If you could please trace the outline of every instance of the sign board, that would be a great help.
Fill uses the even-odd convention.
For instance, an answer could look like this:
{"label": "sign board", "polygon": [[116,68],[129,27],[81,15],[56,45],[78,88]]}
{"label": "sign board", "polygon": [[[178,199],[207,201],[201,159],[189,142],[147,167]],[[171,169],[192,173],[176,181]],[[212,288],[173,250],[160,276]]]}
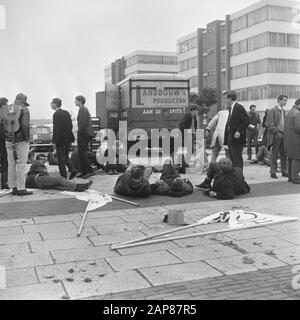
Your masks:
{"label": "sign board", "polygon": [[185,83],[171,82],[153,82],[145,83],[135,84],[132,88],[132,107],[135,108],[161,108],[168,107],[166,108],[179,107],[184,108],[188,107],[189,97],[189,91]]}
{"label": "sign board", "polygon": [[114,84],[107,84],[105,85],[106,103],[106,108],[109,109],[119,109],[120,107],[120,97],[119,86]]}

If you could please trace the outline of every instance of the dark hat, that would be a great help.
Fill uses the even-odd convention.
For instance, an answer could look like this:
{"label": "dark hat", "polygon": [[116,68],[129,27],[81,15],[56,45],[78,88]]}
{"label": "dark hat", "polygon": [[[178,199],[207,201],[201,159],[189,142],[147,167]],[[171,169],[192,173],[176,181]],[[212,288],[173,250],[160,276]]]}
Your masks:
{"label": "dark hat", "polygon": [[1,97],[0,100],[0,108],[3,104],[4,106],[8,101],[8,99],[4,97]]}
{"label": "dark hat", "polygon": [[21,93],[17,94],[15,101],[17,101],[24,104],[25,106],[29,106],[29,104],[27,102],[27,96],[25,94]]}

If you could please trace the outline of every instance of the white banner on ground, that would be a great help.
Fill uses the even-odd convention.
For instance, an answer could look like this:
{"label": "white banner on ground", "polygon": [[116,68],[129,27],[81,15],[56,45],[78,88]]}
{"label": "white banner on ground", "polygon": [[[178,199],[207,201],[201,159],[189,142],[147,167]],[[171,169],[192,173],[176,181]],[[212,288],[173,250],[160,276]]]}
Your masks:
{"label": "white banner on ground", "polygon": [[84,192],[74,192],[64,191],[60,193],[62,194],[76,197],[79,200],[85,201],[90,203],[89,204],[87,210],[88,211],[92,211],[107,204],[108,203],[112,202],[112,198],[109,195],[100,193],[95,190],[88,190]]}
{"label": "white banner on ground", "polygon": [[198,224],[209,224],[221,222],[227,222],[229,228],[235,229],[240,228],[245,228],[254,226],[258,226],[271,223],[291,221],[296,219],[294,218],[275,215],[264,214],[250,211],[238,210],[229,210],[227,211],[221,211],[208,216],[198,221]]}

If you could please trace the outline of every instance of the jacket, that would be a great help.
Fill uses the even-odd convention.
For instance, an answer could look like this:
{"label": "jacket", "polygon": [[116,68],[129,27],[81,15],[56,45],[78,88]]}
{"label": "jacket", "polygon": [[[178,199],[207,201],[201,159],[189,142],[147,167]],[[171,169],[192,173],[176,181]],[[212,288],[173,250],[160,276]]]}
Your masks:
{"label": "jacket", "polygon": [[72,131],[73,127],[71,117],[68,111],[58,108],[53,115],[53,140],[52,138],[53,143],[54,143],[59,146],[64,145],[69,145],[76,140]]}
{"label": "jacket", "polygon": [[[225,145],[244,145],[246,142],[246,130],[250,123],[250,120],[248,115],[246,111],[242,105],[236,102],[229,118],[225,127],[225,131],[224,142]],[[234,138],[234,134],[238,131],[240,133],[240,137],[237,139]]]}
{"label": "jacket", "polygon": [[[280,131],[278,127],[279,127],[280,122],[281,118],[281,111],[280,109],[277,105],[273,108],[269,110],[266,121],[267,133],[267,147],[272,146],[274,139],[275,136],[278,135],[283,136],[284,132]],[[285,110],[284,112],[284,118],[285,116]]]}
{"label": "jacket", "polygon": [[[18,119],[19,125],[19,129],[15,133],[15,142],[24,142],[24,141],[29,143],[30,137],[30,115],[29,110],[27,107],[14,104],[13,106],[17,112],[20,111],[20,115]],[[9,106],[3,106],[0,111],[0,128],[2,139],[4,138],[6,142],[12,142],[13,138],[13,135],[11,131],[7,130],[6,122],[4,114],[8,111]]]}
{"label": "jacket", "polygon": [[[291,110],[288,113],[285,120],[284,137],[284,144],[287,158],[289,159],[296,160],[300,160],[300,131],[297,131],[297,123],[300,119],[300,106],[293,106]],[[300,124],[299,122],[298,127]]]}
{"label": "jacket", "polygon": [[221,147],[224,143],[224,137],[225,129],[229,113],[228,110],[221,110],[212,118],[207,127],[207,129],[211,132],[214,130],[210,147],[212,148],[215,146],[217,138],[218,138]]}
{"label": "jacket", "polygon": [[244,194],[250,192],[250,188],[243,176],[242,169],[238,167],[228,169],[226,172],[223,172],[219,175],[215,177],[212,190],[216,192],[216,199],[233,199],[235,195]]}
{"label": "jacket", "polygon": [[92,124],[91,116],[89,111],[87,107],[83,106],[79,108],[77,119],[78,129],[78,136],[80,136],[86,139],[92,139],[94,136],[94,132]]}
{"label": "jacket", "polygon": [[192,125],[193,117],[194,119],[195,130],[196,128],[197,130],[197,120],[195,116],[193,116],[191,112],[186,113],[180,122],[179,125],[179,129],[180,129],[182,133],[184,133],[184,129],[190,129]]}

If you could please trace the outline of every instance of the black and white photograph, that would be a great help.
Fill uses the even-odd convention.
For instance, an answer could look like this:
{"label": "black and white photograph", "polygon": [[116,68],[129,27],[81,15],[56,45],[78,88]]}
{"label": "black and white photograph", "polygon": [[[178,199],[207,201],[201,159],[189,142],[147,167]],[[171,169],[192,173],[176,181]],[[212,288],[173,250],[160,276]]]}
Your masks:
{"label": "black and white photograph", "polygon": [[[24,0],[0,0],[0,300],[60,301],[71,310],[80,300],[97,305],[97,319],[165,318],[174,315],[180,318],[203,318],[201,304],[229,300],[300,300],[300,0]],[[81,305],[81,311],[88,311],[87,305]]]}

